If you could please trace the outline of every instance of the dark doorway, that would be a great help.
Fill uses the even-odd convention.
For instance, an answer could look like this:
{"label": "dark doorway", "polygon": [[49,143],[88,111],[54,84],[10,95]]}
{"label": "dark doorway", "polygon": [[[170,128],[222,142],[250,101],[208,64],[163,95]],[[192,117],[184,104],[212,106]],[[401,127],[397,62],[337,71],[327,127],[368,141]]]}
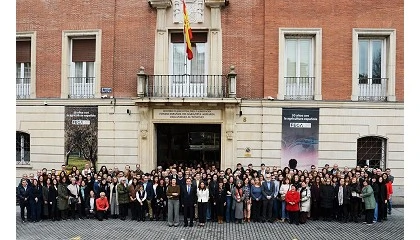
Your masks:
{"label": "dark doorway", "polygon": [[220,168],[220,159],[221,155],[220,146],[221,124],[156,124],[157,134],[157,165],[163,167],[164,169],[175,163],[178,165],[182,163],[185,166],[195,167],[199,163],[203,168],[205,165],[210,166],[213,164]]}

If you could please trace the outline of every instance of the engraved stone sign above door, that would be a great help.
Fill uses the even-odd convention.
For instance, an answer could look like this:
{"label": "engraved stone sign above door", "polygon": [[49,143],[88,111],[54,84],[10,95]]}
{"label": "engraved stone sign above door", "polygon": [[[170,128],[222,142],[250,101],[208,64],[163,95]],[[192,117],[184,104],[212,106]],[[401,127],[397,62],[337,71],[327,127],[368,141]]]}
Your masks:
{"label": "engraved stone sign above door", "polygon": [[[190,23],[202,23],[204,18],[204,0],[185,0]],[[183,23],[183,9],[182,0],[174,0],[173,3],[173,22],[176,23]]]}

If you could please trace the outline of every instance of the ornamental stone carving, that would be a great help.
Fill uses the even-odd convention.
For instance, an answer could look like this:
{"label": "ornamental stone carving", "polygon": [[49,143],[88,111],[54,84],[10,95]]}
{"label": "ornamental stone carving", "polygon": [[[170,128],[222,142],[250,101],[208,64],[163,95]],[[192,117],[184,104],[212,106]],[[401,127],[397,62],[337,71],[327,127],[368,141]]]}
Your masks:
{"label": "ornamental stone carving", "polygon": [[[204,19],[204,0],[185,0],[190,23],[202,23]],[[173,3],[173,22],[176,23],[183,23],[183,7],[182,0],[174,0]]]}

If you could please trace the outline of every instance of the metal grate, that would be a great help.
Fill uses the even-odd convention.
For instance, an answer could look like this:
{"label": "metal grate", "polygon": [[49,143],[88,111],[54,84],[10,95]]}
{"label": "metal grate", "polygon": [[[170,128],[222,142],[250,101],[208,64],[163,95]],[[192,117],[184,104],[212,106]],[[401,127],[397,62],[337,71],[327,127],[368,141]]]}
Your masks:
{"label": "metal grate", "polygon": [[386,139],[379,137],[370,136],[368,137],[359,138],[357,142],[357,165],[362,166],[368,165],[371,168],[377,168],[386,169]]}

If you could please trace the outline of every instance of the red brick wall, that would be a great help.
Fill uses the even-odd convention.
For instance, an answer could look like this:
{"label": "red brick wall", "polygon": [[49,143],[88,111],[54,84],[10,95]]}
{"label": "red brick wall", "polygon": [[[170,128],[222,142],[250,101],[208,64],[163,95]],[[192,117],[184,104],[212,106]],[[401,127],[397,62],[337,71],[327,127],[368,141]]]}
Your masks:
{"label": "red brick wall", "polygon": [[[228,74],[230,65],[235,65],[238,74],[237,95],[243,98],[259,98],[277,95],[278,83],[279,28],[322,28],[323,49],[322,54],[322,92],[324,100],[350,100],[351,94],[352,58],[352,28],[396,28],[397,38],[396,78],[396,95],[398,101],[403,101],[404,97],[404,53],[404,28],[403,0],[389,1],[335,0],[320,0],[316,1],[300,0],[289,1],[285,0],[231,0],[229,5],[221,10],[223,42],[223,73]],[[37,96],[41,98],[46,97],[60,97],[61,85],[61,38],[63,30],[102,29],[102,53],[101,87],[113,87],[115,97],[136,97],[136,75],[140,66],[144,66],[147,74],[153,74],[154,46],[156,19],[156,10],[149,7],[147,1],[129,0],[120,1],[114,0],[33,1],[29,0],[18,0],[16,6],[16,31],[37,31]]]}
{"label": "red brick wall", "polygon": [[389,28],[396,29],[397,42],[396,61],[396,94],[398,102],[404,100],[404,67],[403,63],[404,55],[404,17],[402,0],[391,1],[339,0],[319,0],[315,1],[299,0],[265,0],[265,19],[264,44],[265,48],[264,71],[265,82],[264,89],[264,96],[275,96],[278,88],[278,78],[279,28],[322,28],[322,90],[323,100],[351,100],[352,59],[352,28]]}

